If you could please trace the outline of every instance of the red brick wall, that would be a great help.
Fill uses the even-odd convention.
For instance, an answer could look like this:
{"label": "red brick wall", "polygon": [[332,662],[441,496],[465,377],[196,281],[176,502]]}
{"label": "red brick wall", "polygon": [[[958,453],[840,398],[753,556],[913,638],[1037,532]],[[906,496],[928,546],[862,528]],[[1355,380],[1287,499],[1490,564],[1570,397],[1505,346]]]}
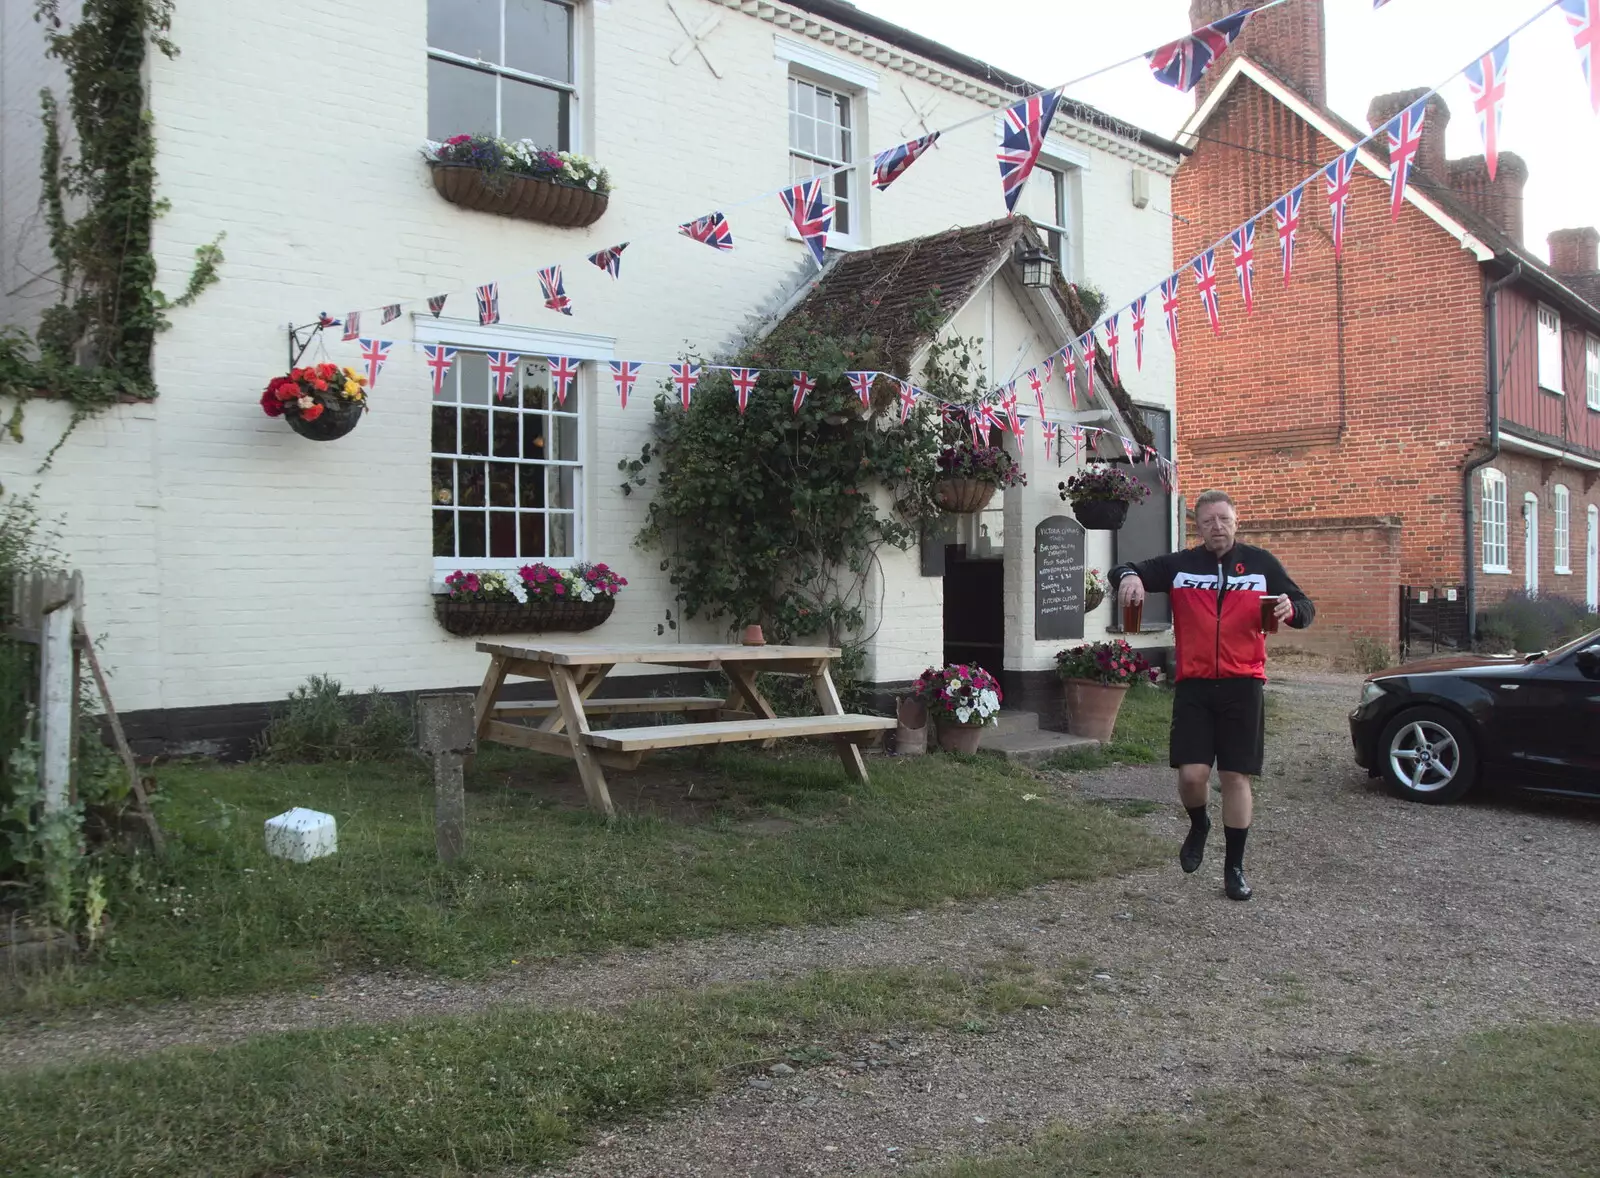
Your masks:
{"label": "red brick wall", "polygon": [[[1398,523],[1396,564],[1354,569],[1338,559],[1340,544],[1370,541],[1320,530],[1297,535],[1308,567],[1327,560],[1315,573],[1329,627],[1394,641],[1398,584],[1455,585],[1464,579],[1462,467],[1484,432],[1484,333],[1480,266],[1449,235],[1409,204],[1391,224],[1388,183],[1358,168],[1341,262],[1334,262],[1327,202],[1320,181],[1306,187],[1293,281],[1285,291],[1272,217],[1257,223],[1256,312],[1247,320],[1226,246],[1217,253],[1224,288],[1222,338],[1213,338],[1186,273],[1178,380],[1177,447],[1184,493],[1191,501],[1203,487],[1223,487],[1236,497],[1242,519],[1312,521],[1387,516]],[[1222,236],[1336,154],[1339,149],[1246,79],[1223,101],[1176,177],[1174,251],[1181,261]],[[1250,153],[1223,144],[1252,144]]]}

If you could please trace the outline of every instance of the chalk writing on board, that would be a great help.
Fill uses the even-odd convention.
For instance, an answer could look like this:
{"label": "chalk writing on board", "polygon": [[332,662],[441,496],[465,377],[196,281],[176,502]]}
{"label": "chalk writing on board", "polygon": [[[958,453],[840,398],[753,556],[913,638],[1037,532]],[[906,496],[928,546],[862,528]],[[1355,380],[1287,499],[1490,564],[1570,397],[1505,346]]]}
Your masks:
{"label": "chalk writing on board", "polygon": [[1052,516],[1041,521],[1035,528],[1035,638],[1043,640],[1082,638],[1084,631],[1084,528],[1073,519],[1063,516]]}

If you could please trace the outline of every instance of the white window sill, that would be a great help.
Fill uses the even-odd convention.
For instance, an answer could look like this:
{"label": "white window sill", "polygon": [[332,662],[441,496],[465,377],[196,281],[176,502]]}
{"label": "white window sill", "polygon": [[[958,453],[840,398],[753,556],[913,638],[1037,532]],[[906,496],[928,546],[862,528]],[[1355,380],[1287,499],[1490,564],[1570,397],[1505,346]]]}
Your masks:
{"label": "white window sill", "polygon": [[1541,381],[1539,385],[1541,390],[1559,396],[1566,396],[1565,389],[1546,384]]}
{"label": "white window sill", "polygon": [[1482,572],[1486,574],[1493,574],[1510,575],[1513,571],[1507,566],[1490,566],[1486,565],[1481,568]]}
{"label": "white window sill", "polygon": [[1572,570],[1570,566],[1565,567],[1561,566],[1556,566],[1553,571],[1557,575],[1567,576],[1572,575]]}

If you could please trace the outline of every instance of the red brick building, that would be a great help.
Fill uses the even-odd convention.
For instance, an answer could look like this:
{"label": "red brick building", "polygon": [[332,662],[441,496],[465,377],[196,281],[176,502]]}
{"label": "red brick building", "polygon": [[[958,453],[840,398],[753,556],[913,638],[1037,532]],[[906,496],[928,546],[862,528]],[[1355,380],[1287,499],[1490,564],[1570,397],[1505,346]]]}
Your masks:
{"label": "red brick building", "polygon": [[[1178,456],[1188,497],[1209,486],[1227,488],[1239,502],[1244,536],[1274,549],[1317,602],[1323,634],[1367,636],[1393,648],[1399,636],[1401,587],[1455,601],[1461,626],[1510,592],[1522,590],[1597,604],[1596,551],[1600,541],[1600,236],[1592,227],[1551,234],[1548,263],[1522,242],[1522,193],[1529,174],[1521,159],[1503,152],[1492,183],[1483,157],[1446,160],[1443,133],[1451,113],[1437,96],[1430,103],[1412,187],[1397,222],[1391,222],[1387,151],[1375,143],[1361,149],[1341,260],[1334,257],[1326,196],[1320,177],[1305,190],[1292,284],[1285,289],[1273,218],[1258,223],[1254,314],[1247,319],[1227,248],[1218,251],[1223,333],[1213,338],[1185,273],[1178,388]],[[1189,259],[1354,144],[1364,133],[1326,109],[1324,16],[1320,0],[1303,0],[1260,14],[1197,88],[1197,109],[1179,139],[1192,153],[1174,179],[1174,256]],[[1378,127],[1425,91],[1374,98],[1368,124]],[[1237,6],[1235,0],[1192,0],[1194,24],[1215,20]]]}

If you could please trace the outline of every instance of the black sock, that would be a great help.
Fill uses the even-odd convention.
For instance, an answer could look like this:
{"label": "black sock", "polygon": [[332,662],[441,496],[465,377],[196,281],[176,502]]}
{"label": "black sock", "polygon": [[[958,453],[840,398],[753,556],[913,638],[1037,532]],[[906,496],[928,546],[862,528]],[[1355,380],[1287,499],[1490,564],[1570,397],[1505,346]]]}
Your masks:
{"label": "black sock", "polygon": [[1230,870],[1236,868],[1242,869],[1242,864],[1246,841],[1249,831],[1249,827],[1241,828],[1225,826],[1225,870]]}
{"label": "black sock", "polygon": [[1185,808],[1191,820],[1191,830],[1209,830],[1210,824],[1206,805]]}

